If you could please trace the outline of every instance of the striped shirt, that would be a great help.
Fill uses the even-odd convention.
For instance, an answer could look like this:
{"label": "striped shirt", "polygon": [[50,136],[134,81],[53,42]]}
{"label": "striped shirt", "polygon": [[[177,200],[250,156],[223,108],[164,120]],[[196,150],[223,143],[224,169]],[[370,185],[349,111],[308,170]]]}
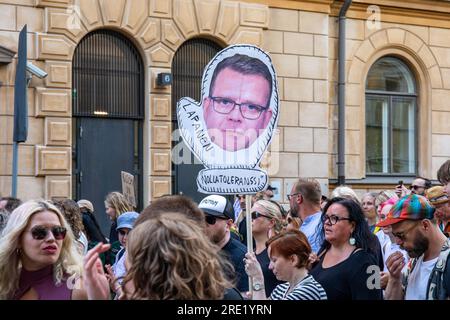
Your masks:
{"label": "striped shirt", "polygon": [[273,291],[270,297],[271,300],[327,300],[327,296],[325,291],[321,285],[310,275],[308,275],[298,283],[292,291],[288,294],[286,294],[290,286],[288,282],[278,285]]}

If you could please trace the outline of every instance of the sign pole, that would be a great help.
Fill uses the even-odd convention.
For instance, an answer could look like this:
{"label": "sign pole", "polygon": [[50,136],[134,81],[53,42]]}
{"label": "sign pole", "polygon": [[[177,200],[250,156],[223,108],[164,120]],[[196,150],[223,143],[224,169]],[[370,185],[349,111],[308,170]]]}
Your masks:
{"label": "sign pole", "polygon": [[[248,254],[253,252],[253,247],[252,226],[251,212],[252,202],[252,195],[247,194],[246,197],[246,221],[247,241],[247,250]],[[253,295],[253,278],[249,276],[248,282],[249,284],[249,290],[252,297]]]}

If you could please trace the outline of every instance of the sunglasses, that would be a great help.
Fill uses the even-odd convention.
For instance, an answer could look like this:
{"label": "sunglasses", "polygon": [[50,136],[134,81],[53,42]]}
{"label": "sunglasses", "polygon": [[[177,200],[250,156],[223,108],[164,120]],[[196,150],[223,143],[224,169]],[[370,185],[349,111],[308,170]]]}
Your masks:
{"label": "sunglasses", "polygon": [[260,217],[264,217],[270,219],[271,219],[273,218],[266,215],[264,215],[256,211],[255,211],[251,213],[251,217],[253,221],[254,220]]}
{"label": "sunglasses", "polygon": [[226,218],[222,218],[210,215],[205,215],[205,219],[206,223],[210,225],[214,225],[216,223],[217,219],[224,220],[229,220]]}
{"label": "sunglasses", "polygon": [[422,188],[426,188],[423,186],[411,185],[410,188],[412,190],[416,190]]}
{"label": "sunglasses", "polygon": [[33,239],[37,240],[41,240],[45,239],[48,235],[48,232],[51,231],[53,235],[56,240],[62,240],[65,238],[67,230],[64,227],[60,226],[56,226],[49,228],[50,227],[40,226],[36,226],[31,229],[31,232]]}

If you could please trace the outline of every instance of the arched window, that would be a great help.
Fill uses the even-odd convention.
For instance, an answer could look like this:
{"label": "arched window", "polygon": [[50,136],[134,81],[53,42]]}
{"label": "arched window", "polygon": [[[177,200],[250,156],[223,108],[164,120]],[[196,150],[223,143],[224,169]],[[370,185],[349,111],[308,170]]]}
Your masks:
{"label": "arched window", "polygon": [[417,166],[417,133],[416,129],[417,99],[416,86],[414,77],[408,66],[400,59],[388,56],[377,60],[369,71],[366,82],[366,174],[401,175],[415,174]]}
{"label": "arched window", "polygon": [[[73,120],[72,124],[73,172],[73,199],[89,199],[97,210],[104,206],[105,195],[114,190],[122,190],[121,172],[125,171],[134,175],[136,184],[136,211],[143,207],[143,129],[145,90],[145,70],[143,61],[137,47],[124,35],[114,30],[101,29],[89,33],[80,41],[75,50],[72,63],[72,92]],[[110,221],[105,215],[98,215],[97,219],[104,233],[109,235]]]}
{"label": "arched window", "polygon": [[[176,105],[179,99],[183,97],[190,97],[201,103],[201,94],[202,78],[204,69],[209,62],[223,47],[210,40],[202,38],[195,38],[188,40],[182,44],[175,54],[172,64],[173,81],[172,88],[172,128],[177,130],[178,126],[176,114]],[[182,147],[183,143],[180,136],[177,140],[173,142],[173,156],[174,161],[172,167],[172,194],[183,194],[199,202],[203,199],[205,195],[197,191],[197,187],[195,183],[198,172],[205,167],[197,161],[193,154],[186,155],[185,152],[190,152],[186,146]],[[190,158],[190,162],[186,163],[180,163],[181,159],[185,160]]]}
{"label": "arched window", "polygon": [[73,115],[79,117],[121,118],[134,119],[144,119],[144,69],[141,57],[137,49],[130,40],[120,33],[112,30],[97,30],[85,36],[78,45],[75,51],[73,61]]}

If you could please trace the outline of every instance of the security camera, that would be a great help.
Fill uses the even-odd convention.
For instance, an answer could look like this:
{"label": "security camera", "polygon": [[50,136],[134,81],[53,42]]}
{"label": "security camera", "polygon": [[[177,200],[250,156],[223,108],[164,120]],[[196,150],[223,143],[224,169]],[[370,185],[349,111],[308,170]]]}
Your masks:
{"label": "security camera", "polygon": [[27,65],[27,71],[36,76],[39,78],[45,78],[48,74],[43,70],[36,66],[30,62],[28,60]]}

